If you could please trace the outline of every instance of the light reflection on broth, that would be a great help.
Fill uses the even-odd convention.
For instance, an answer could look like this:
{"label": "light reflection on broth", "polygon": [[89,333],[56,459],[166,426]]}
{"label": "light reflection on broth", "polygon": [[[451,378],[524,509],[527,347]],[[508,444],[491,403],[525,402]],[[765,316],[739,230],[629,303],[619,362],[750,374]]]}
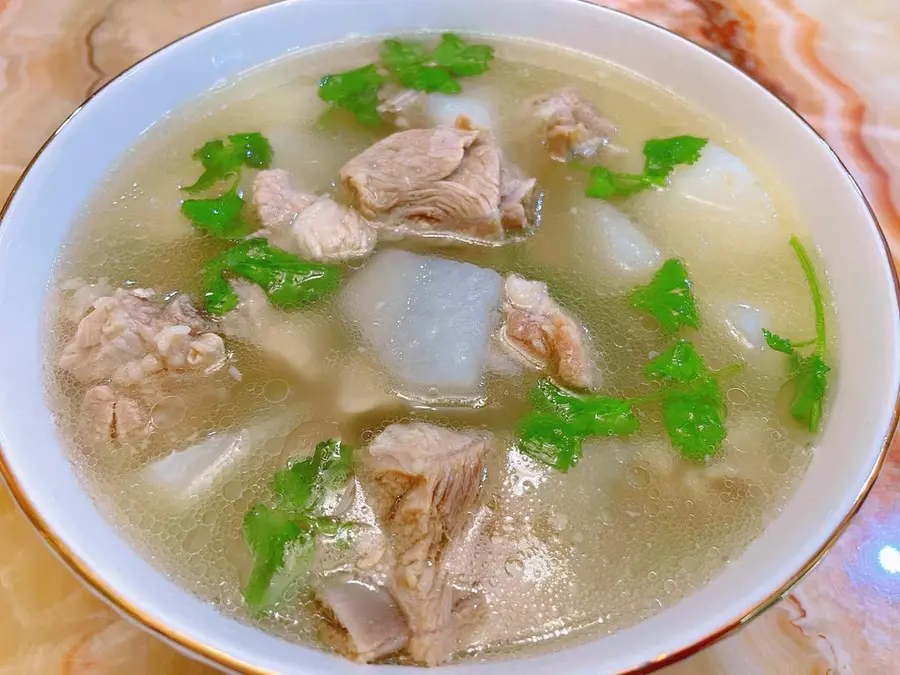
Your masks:
{"label": "light reflection on broth", "polygon": [[[242,378],[219,372],[201,386],[178,385],[152,407],[156,429],[143,446],[111,448],[84,435],[77,424],[84,385],[52,368],[48,389],[74,463],[97,501],[134,545],[175,581],[226,613],[303,644],[316,643],[315,609],[303,590],[294,590],[272,614],[254,620],[244,607],[240,589],[252,565],[240,528],[248,507],[269,495],[269,479],[289,458],[309,454],[318,441],[336,436],[359,449],[390,423],[416,421],[493,431],[497,441],[475,512],[448,562],[455,587],[481,592],[484,611],[460,656],[492,658],[608,634],[657,613],[702,585],[745,549],[789,496],[810,461],[807,442],[782,411],[780,368],[752,363],[722,386],[730,411],[723,457],[709,467],[688,463],[673,451],[653,405],[639,411],[642,430],[628,439],[586,440],[581,464],[568,473],[553,472],[511,448],[517,421],[529,410],[525,395],[539,374],[489,375],[482,408],[417,408],[377,387],[363,403],[347,400],[372,381],[385,382],[377,356],[343,318],[335,298],[304,311],[321,339],[311,358],[320,372],[302,378],[247,343],[225,340]],[[436,247],[425,240],[381,243],[547,281],[554,299],[587,325],[600,357],[604,396],[629,396],[646,387],[641,368],[670,343],[653,322],[627,307],[622,280],[599,269],[589,241],[598,203],[583,197],[584,176],[553,160],[520,119],[527,99],[560,86],[575,86],[620,127],[615,143],[632,151],[609,161],[612,168],[639,172],[644,139],[688,133],[705,137],[739,155],[761,177],[774,202],[784,240],[760,253],[751,233],[755,212],[717,213],[716,227],[740,226],[700,248],[691,232],[710,226],[691,204],[656,202],[641,195],[620,205],[666,257],[683,257],[693,277],[703,326],[692,338],[712,369],[733,364],[742,354],[729,334],[728,312],[738,303],[765,310],[771,323],[792,334],[808,334],[813,318],[804,278],[787,243],[788,235],[802,230],[774,181],[729,132],[661,89],[596,61],[539,45],[499,41],[493,67],[470,85],[494,104],[496,136],[507,155],[537,179],[545,195],[541,229],[526,241],[501,247]],[[131,283],[163,293],[200,293],[198,269],[226,245],[195,233],[180,213],[180,185],[198,174],[190,153],[208,139],[250,130],[263,132],[273,143],[276,167],[287,169],[306,190],[335,193],[341,165],[380,137],[339,115],[324,115],[315,91],[319,76],[370,61],[376,48],[370,42],[292,56],[217,90],[154,127],[95,194],[60,259],[57,279],[108,277],[114,286]],[[248,447],[237,466],[202,501],[165,499],[136,473],[151,462],[216,435],[241,433]],[[356,557],[327,544],[318,550],[319,566],[378,568],[378,551],[365,550]],[[358,489],[348,512],[360,523],[359,546],[364,550],[375,517]],[[48,359],[54,360],[74,327],[53,313],[47,344]],[[249,193],[253,172],[245,171],[240,186]],[[347,266],[347,279],[363,264]]]}

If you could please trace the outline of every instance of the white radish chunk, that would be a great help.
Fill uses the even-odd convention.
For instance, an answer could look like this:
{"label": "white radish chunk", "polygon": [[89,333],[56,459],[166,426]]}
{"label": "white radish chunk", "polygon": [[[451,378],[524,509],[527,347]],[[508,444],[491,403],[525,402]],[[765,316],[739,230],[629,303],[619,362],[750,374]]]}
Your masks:
{"label": "white radish chunk", "polygon": [[379,355],[383,364],[408,395],[432,399],[466,397],[477,394],[481,387],[491,334],[498,321],[498,311],[502,294],[502,278],[496,272],[469,264],[396,250],[387,250],[374,257],[346,286],[342,296],[343,309],[355,322]]}
{"label": "white radish chunk", "polygon": [[595,273],[604,275],[612,286],[627,289],[647,282],[659,268],[662,262],[661,253],[641,230],[614,206],[602,200],[588,199],[578,207],[579,218],[583,223],[579,230],[581,236],[576,238],[575,257],[583,259],[585,269],[593,269]]}
{"label": "white radish chunk", "polygon": [[493,128],[494,113],[490,104],[481,97],[476,95],[463,93],[454,95],[432,93],[427,96],[427,113],[430,120],[435,126],[452,126],[460,114],[468,117],[475,127],[485,129]]}
{"label": "white radish chunk", "polygon": [[177,450],[166,456],[151,463],[139,472],[139,481],[149,485],[161,497],[168,500],[178,508],[183,508],[193,501],[203,499],[210,495],[214,486],[234,473],[244,461],[282,428],[285,421],[279,417],[231,434],[215,434],[185,449]]}
{"label": "white radish chunk", "polygon": [[769,312],[750,303],[718,300],[711,303],[706,314],[710,320],[707,325],[725,338],[733,350],[749,367],[764,375],[781,376],[786,374],[788,362],[787,356],[772,349],[767,345],[762,330],[773,325],[772,317]]}
{"label": "white radish chunk", "polygon": [[749,261],[785,245],[787,238],[780,228],[770,197],[747,165],[739,158],[716,144],[708,143],[696,164],[677,166],[671,175],[669,186],[663,189],[652,189],[635,196],[628,206],[653,239],[661,246],[684,258],[693,273],[700,276],[719,273],[729,267],[740,268],[742,261]]}
{"label": "white radish chunk", "polygon": [[535,262],[566,274],[574,274],[602,292],[622,293],[648,282],[663,263],[662,253],[644,232],[643,226],[638,226],[614,205],[602,200],[572,195],[575,205],[568,216],[551,232],[541,232],[536,236],[546,236],[546,242],[529,250]]}

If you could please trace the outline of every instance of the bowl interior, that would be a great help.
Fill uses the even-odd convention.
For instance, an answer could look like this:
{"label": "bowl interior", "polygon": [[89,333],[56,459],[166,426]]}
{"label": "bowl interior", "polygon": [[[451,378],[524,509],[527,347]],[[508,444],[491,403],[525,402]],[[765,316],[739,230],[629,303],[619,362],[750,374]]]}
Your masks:
{"label": "bowl interior", "polygon": [[[448,29],[492,33],[536,39],[599,56],[658,83],[717,118],[774,170],[797,203],[800,216],[809,224],[826,265],[840,327],[836,356],[841,368],[832,385],[831,412],[811,467],[786,509],[738,560],[705,588],[645,622],[602,640],[524,661],[515,666],[527,673],[615,673],[666,660],[690,646],[702,643],[765,605],[811,564],[856,507],[872,479],[894,425],[900,362],[897,291],[885,243],[862,196],[830,149],[795,114],[738,71],[694,45],[639,20],[576,0],[529,0],[526,12],[518,0],[298,0],[268,6],[220,23],[152,56],[103,90],[68,121],[33,164],[7,208],[0,231],[0,311],[7,319],[0,338],[0,441],[4,455],[4,472],[27,511],[56,547],[101,592],[161,634],[219,664],[252,672],[351,673],[359,667],[327,654],[295,646],[225,618],[168,581],[138,556],[99,514],[71,470],[56,434],[44,395],[41,348],[47,280],[71,224],[99,181],[150,126],[194,97],[248,69],[296,50],[357,35]],[[460,670],[506,673],[506,663],[461,665]]]}

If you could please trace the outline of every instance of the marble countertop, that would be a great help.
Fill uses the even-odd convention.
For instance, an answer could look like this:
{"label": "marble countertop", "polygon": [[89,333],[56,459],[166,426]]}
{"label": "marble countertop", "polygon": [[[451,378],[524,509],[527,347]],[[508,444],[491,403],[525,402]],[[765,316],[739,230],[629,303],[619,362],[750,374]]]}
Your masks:
{"label": "marble countertop", "polygon": [[[731,60],[795,107],[833,146],[866,191],[896,255],[900,247],[900,1],[891,0],[603,0],[679,32]],[[857,518],[818,568],[787,598],[738,633],[690,659],[665,670],[666,675],[823,675],[827,674],[888,675],[898,673],[896,650],[900,649],[900,451],[895,446],[874,489]],[[0,0],[0,199],[5,197],[33,154],[56,127],[91,92],[143,56],[186,33],[222,17],[266,3],[262,0]],[[124,620],[86,590],[48,550],[15,507],[7,491],[0,491],[0,675],[46,674],[95,675],[118,673],[164,675],[210,672]]]}

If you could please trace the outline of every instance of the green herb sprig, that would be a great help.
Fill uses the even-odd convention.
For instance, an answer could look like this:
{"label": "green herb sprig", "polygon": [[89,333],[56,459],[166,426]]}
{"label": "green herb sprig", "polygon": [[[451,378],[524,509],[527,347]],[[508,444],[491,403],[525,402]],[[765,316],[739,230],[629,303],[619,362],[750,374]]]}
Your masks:
{"label": "green herb sprig", "polygon": [[582,441],[590,437],[629,436],[641,427],[634,408],[661,401],[663,424],[673,445],[688,459],[702,461],[718,453],[726,436],[725,422],[727,411],[718,381],[741,368],[743,363],[717,371],[709,370],[691,342],[681,339],[673,347],[657,356],[646,365],[644,371],[647,378],[660,384],[660,389],[647,395],[630,398],[619,398],[578,394],[562,389],[546,378],[538,382],[528,395],[533,410],[521,420],[518,429],[517,446],[523,453],[565,473],[577,464],[582,455]]}
{"label": "green herb sprig", "polygon": [[347,536],[352,524],[340,522],[322,513],[325,498],[329,492],[341,488],[351,475],[351,448],[332,438],[318,444],[311,458],[291,463],[286,469],[274,473],[271,483],[276,503],[272,506],[261,503],[254,505],[246,514],[243,524],[244,537],[253,557],[253,568],[243,593],[246,602],[251,609],[258,612],[273,607],[292,584],[302,579],[308,572],[318,537],[342,538]]}
{"label": "green herb sprig", "polygon": [[339,73],[323,76],[319,83],[319,97],[336,109],[350,111],[361,125],[371,127],[380,125],[382,120],[377,108],[379,104],[378,92],[386,79],[379,71],[375,63],[359,68]]}
{"label": "green herb sprig", "polygon": [[796,255],[806,278],[814,306],[816,336],[812,339],[800,341],[792,341],[763,328],[763,334],[769,347],[791,357],[791,380],[794,387],[794,394],[789,408],[791,416],[811,432],[816,433],[820,426],[827,386],[827,375],[831,369],[824,358],[827,344],[824,304],[821,287],[811,260],[806,250],[798,238],[794,235],[789,242]]}
{"label": "green herb sprig", "polygon": [[417,41],[386,40],[382,45],[380,53],[382,64],[404,87],[427,92],[439,92],[449,94],[459,93],[462,88],[457,78],[478,75],[487,71],[494,56],[494,49],[487,45],[469,45],[460,37],[452,33],[446,33],[441,36],[441,41],[434,50],[430,51]]}
{"label": "green herb sprig", "polygon": [[669,176],[676,166],[693,164],[698,160],[703,149],[708,143],[707,139],[685,135],[676,137],[651,139],[646,141],[643,149],[644,159],[644,169],[642,174],[634,174],[617,172],[602,166],[595,166],[590,169],[591,175],[589,184],[585,191],[586,196],[601,199],[609,199],[615,197],[625,197],[648,189],[653,186],[664,187]]}
{"label": "green herb sprig", "polygon": [[253,231],[251,225],[241,216],[245,201],[238,193],[236,181],[229,190],[219,197],[206,199],[189,199],[182,202],[181,211],[192,223],[196,228],[209,234],[218,239],[237,240],[247,236]]}
{"label": "green herb sprig", "polygon": [[226,192],[217,197],[202,199],[186,199],[181,206],[181,212],[200,230],[219,239],[240,239],[251,233],[253,229],[242,216],[245,201],[238,191],[237,184],[242,167],[265,169],[271,166],[273,151],[267,138],[258,132],[229,135],[226,140],[216,139],[209,141],[195,151],[191,157],[202,164],[204,171],[195,183],[181,188],[184,192],[193,194],[207,190],[219,182],[230,179],[233,183]]}
{"label": "green herb sprig", "polygon": [[375,63],[347,71],[323,76],[319,83],[319,97],[334,108],[350,112],[360,124],[373,128],[383,122],[378,111],[380,87],[389,80],[384,71],[404,87],[420,91],[456,94],[462,90],[459,78],[479,75],[487,71],[494,56],[494,48],[488,45],[470,44],[454,33],[444,33],[435,49],[428,49],[422,42],[392,39],[383,41],[379,53],[383,72]]}
{"label": "green herb sprig", "polygon": [[238,175],[243,166],[258,169],[268,168],[271,164],[273,153],[270,143],[266,137],[257,132],[229,135],[226,140],[218,139],[207,142],[192,154],[192,158],[200,162],[205,170],[195,183],[181,188],[184,192],[193,193],[200,192],[212,187],[215,183]]}
{"label": "green herb sprig", "polygon": [[222,315],[234,309],[240,301],[229,283],[227,277],[243,278],[262,287],[272,304],[283,309],[296,309],[321,299],[338,288],[341,280],[341,269],[335,265],[305,261],[292,254],[272,246],[263,237],[243,241],[206,263],[202,273],[203,296],[206,311],[215,315]]}
{"label": "green herb sprig", "polygon": [[699,328],[700,320],[692,288],[692,283],[682,260],[675,258],[665,261],[648,284],[637,288],[628,294],[628,300],[632,307],[648,312],[655,317],[666,333],[673,334],[681,327]]}

